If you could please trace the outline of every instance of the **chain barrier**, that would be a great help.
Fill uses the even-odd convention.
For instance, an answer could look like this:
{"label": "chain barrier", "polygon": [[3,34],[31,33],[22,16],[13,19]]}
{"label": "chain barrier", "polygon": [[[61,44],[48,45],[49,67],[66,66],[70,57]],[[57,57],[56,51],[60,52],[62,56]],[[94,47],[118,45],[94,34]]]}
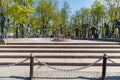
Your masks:
{"label": "chain barrier", "polygon": [[25,62],[31,58],[27,58],[19,62],[6,65],[0,65],[0,68],[11,67],[16,65],[21,64]]}
{"label": "chain barrier", "polygon": [[77,71],[85,69],[90,67],[94,65],[103,59],[104,58],[100,58],[93,63],[89,64],[89,65],[77,68],[69,69],[62,69],[54,67],[45,63],[40,61],[35,57],[35,60],[39,62],[41,64],[49,68],[60,71],[67,71],[65,72],[72,71]]}
{"label": "chain barrier", "polygon": [[115,64],[119,66],[120,66],[120,63],[118,63],[109,58],[107,60],[113,63],[114,64]]}

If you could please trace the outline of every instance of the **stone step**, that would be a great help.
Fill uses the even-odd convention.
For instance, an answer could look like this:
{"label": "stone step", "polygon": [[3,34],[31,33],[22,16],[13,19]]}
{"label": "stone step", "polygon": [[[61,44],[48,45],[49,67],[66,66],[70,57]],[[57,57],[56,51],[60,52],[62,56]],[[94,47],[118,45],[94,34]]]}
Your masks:
{"label": "stone step", "polygon": [[[103,53],[37,53],[33,52],[33,54],[32,52],[33,56],[36,56],[38,58],[64,58],[64,57],[68,59],[71,58],[75,58],[73,59],[78,58],[98,58],[103,56],[105,54]],[[15,52],[11,54],[12,53],[6,52],[2,52],[4,53],[0,53],[0,58],[7,58],[5,57],[12,58],[26,58],[30,57],[30,54],[32,53],[27,52],[22,52],[24,53],[19,52]],[[119,59],[120,58],[120,54],[118,53],[106,53],[106,54],[109,58],[113,58],[114,60],[114,58]]]}
{"label": "stone step", "polygon": [[[51,55],[53,56],[46,55],[42,56],[38,55],[33,55],[38,58],[39,61],[44,62],[50,65],[63,66],[85,66],[90,64],[94,62],[100,58],[102,58],[102,56],[94,56],[96,55],[92,56],[86,56],[88,55],[80,56],[81,55],[77,56],[73,55],[73,56],[68,55],[70,56],[66,55],[67,56],[63,55],[65,56],[59,55],[53,55],[55,56]],[[17,56],[19,55],[0,55],[0,65],[4,65],[9,64],[16,63],[20,61],[24,60],[24,59],[29,57],[28,55],[20,56],[22,55]],[[116,63],[120,63],[120,54],[119,56],[115,56],[114,54],[114,56],[110,55],[107,57],[115,61]],[[108,63],[108,66],[117,66],[117,65],[110,62],[106,62]],[[95,65],[96,66],[102,66],[102,59],[100,62]],[[26,62],[19,65],[25,65],[23,66],[28,65],[29,65],[29,61]],[[38,65],[38,64],[35,60],[35,64]]]}
{"label": "stone step", "polygon": [[67,43],[63,42],[49,43],[45,42],[47,43],[39,43],[41,42],[37,43],[32,42],[28,43],[27,42],[25,43],[6,43],[6,45],[119,45],[119,43],[117,42],[83,42],[73,43],[75,42],[68,43],[66,42]]}
{"label": "stone step", "polygon": [[[103,53],[96,53],[98,52],[94,53],[74,53],[76,52],[72,53],[63,53],[65,52],[61,53],[57,52],[59,53],[55,52],[57,53],[48,53],[50,52],[46,53],[38,52],[40,53],[36,52],[29,53],[31,52],[24,52],[26,53],[22,52],[24,53],[19,52],[15,52],[11,54],[12,53],[7,52],[3,52],[3,54],[1,51],[0,56],[3,55],[12,55],[10,56],[15,55],[22,56],[20,55],[26,56],[30,56],[32,53],[35,57],[36,55],[41,56],[45,56],[49,55],[53,56],[51,55],[56,56],[60,56],[58,55],[63,56],[103,56],[105,54]],[[120,54],[118,53],[104,53],[107,54],[109,56],[120,56]]]}
{"label": "stone step", "polygon": [[[80,54],[74,55],[75,54],[69,55],[65,55],[67,54],[63,55],[58,54],[60,55],[54,55],[56,54],[52,55],[54,54],[50,55],[52,54],[44,55],[39,54],[41,55],[36,54],[38,55],[33,55],[34,57],[42,59],[48,59],[46,58],[50,59],[54,58],[52,59],[95,59],[103,57],[103,55],[98,55],[92,54],[94,55],[88,55],[90,54],[86,55],[85,54],[83,55],[78,55]],[[8,54],[10,55],[6,54],[8,55],[3,54],[5,55],[0,55],[1,60],[2,59],[5,58],[9,59],[10,58],[16,58],[14,59],[21,58],[28,58],[31,56],[29,55],[24,55],[26,54],[22,55],[14,55],[16,54],[12,55]],[[107,55],[108,58],[116,59],[120,59],[120,55]]]}
{"label": "stone step", "polygon": [[87,48],[81,49],[74,49],[66,48],[68,49],[62,48],[63,49],[58,49],[50,48],[52,49],[48,48],[49,49],[43,48],[25,48],[27,49],[19,48],[0,48],[0,53],[7,52],[12,53],[13,52],[17,52],[24,53],[22,52],[26,53],[24,52],[33,53],[33,52],[40,53],[120,53],[120,49],[108,48],[110,49],[105,49],[101,48],[103,49],[100,48],[94,49],[90,48],[92,49]]}
{"label": "stone step", "polygon": [[0,45],[0,48],[120,48],[120,45],[33,45],[35,46],[31,45]]}

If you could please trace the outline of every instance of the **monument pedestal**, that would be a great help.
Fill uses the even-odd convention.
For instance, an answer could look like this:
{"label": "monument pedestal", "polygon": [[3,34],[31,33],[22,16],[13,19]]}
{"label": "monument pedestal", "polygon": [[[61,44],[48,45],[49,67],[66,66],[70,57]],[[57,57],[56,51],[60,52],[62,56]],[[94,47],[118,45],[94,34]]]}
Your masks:
{"label": "monument pedestal", "polygon": [[4,45],[5,44],[4,39],[0,38],[0,45]]}
{"label": "monument pedestal", "polygon": [[61,35],[57,36],[59,37],[53,39],[52,41],[63,42],[68,40]]}

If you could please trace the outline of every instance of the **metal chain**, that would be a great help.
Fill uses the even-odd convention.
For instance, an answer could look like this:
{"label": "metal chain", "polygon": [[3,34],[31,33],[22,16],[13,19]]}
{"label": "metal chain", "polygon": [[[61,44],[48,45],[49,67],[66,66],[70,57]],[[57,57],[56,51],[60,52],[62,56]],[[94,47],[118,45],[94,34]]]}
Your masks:
{"label": "metal chain", "polygon": [[100,58],[93,63],[89,64],[89,65],[77,68],[69,69],[62,69],[54,67],[45,63],[40,61],[36,58],[34,59],[39,62],[41,64],[49,68],[60,71],[77,71],[88,68],[94,65],[103,59],[104,58]]}
{"label": "metal chain", "polygon": [[31,58],[27,58],[19,62],[6,65],[0,65],[0,68],[11,67],[16,65],[21,64],[25,62]]}
{"label": "metal chain", "polygon": [[120,65],[120,63],[117,63],[109,58],[107,60],[113,63],[114,64],[118,65],[119,67]]}

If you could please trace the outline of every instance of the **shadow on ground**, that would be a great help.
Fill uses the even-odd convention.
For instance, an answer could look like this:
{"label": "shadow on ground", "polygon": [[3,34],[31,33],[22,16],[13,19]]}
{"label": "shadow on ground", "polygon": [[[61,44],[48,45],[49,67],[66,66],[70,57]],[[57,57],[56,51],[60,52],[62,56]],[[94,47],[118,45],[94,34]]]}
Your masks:
{"label": "shadow on ground", "polygon": [[23,80],[30,80],[28,78],[20,76],[6,76],[4,77],[0,77],[0,79],[6,79],[4,80],[11,79],[15,79],[18,80],[16,79]]}
{"label": "shadow on ground", "polygon": [[[80,76],[78,77],[37,77],[37,79],[47,80],[45,79],[50,80],[59,80],[57,79],[62,80],[102,80],[100,78],[86,77]],[[106,80],[120,80],[120,76],[108,76],[107,75]]]}
{"label": "shadow on ground", "polygon": [[120,80],[120,76],[107,76],[106,80]]}
{"label": "shadow on ground", "polygon": [[[36,79],[45,80],[59,80],[57,79],[62,80],[102,80],[98,78],[86,77],[80,76],[78,77],[35,77]],[[30,80],[28,78],[19,76],[7,76],[5,77],[0,77],[0,79],[7,79],[5,80],[9,79],[13,79],[18,80],[16,79],[23,80]],[[120,80],[120,76],[108,76],[107,75],[106,80]]]}
{"label": "shadow on ground", "polygon": [[100,80],[98,78],[86,77],[81,76],[77,77],[35,77],[38,79],[45,80],[43,79],[47,80],[45,79],[50,80],[58,80],[56,79],[63,80]]}

